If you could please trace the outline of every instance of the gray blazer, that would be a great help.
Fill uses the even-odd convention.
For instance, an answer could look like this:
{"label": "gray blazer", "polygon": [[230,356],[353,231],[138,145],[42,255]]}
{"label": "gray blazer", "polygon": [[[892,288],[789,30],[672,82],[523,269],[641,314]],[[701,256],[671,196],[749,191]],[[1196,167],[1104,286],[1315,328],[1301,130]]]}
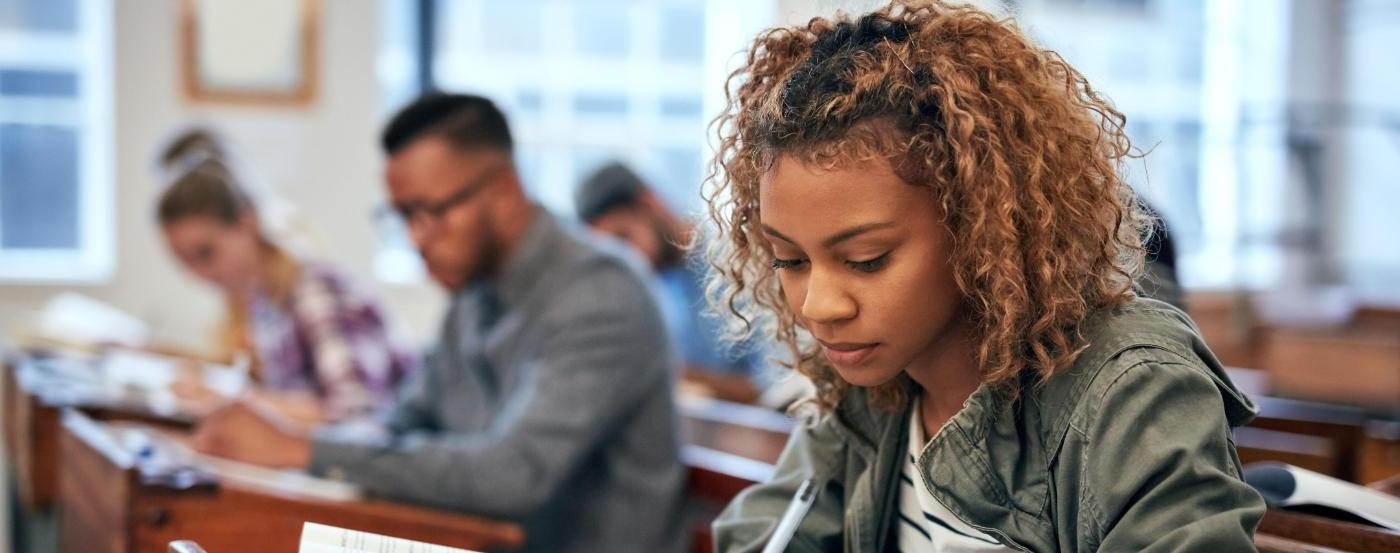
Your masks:
{"label": "gray blazer", "polygon": [[499,280],[474,284],[454,296],[438,345],[428,354],[423,370],[405,384],[387,425],[389,432],[377,438],[330,429],[317,433],[311,471],[347,478],[375,495],[521,522],[526,527],[526,551],[577,552],[596,551],[631,552],[677,551],[684,537],[679,513],[684,482],[671,389],[671,358],[662,320],[642,278],[632,266],[575,235],[541,208],[519,250],[508,260]]}

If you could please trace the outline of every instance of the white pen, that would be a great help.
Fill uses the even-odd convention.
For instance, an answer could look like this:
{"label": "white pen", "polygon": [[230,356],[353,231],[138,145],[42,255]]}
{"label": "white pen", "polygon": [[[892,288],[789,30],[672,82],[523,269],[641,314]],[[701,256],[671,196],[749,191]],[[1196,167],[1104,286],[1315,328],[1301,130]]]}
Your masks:
{"label": "white pen", "polygon": [[788,507],[779,522],[772,537],[767,544],[762,553],[782,553],[787,547],[794,536],[799,525],[814,502],[817,494],[816,480],[810,478],[802,482]]}

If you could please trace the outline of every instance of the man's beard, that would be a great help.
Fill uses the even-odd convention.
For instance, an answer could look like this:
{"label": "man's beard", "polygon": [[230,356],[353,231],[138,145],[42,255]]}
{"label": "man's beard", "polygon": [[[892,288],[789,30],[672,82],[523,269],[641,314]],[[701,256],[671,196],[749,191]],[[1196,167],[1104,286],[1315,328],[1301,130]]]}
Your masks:
{"label": "man's beard", "polygon": [[481,279],[496,276],[503,262],[500,241],[493,227],[487,219],[487,215],[483,214],[476,229],[478,256],[477,262],[468,276],[468,282],[475,282]]}

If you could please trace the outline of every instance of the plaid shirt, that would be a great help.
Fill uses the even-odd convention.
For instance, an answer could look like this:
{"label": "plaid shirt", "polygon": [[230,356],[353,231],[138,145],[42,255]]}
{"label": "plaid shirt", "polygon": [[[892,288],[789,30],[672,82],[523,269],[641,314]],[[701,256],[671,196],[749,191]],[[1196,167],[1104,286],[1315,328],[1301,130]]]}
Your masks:
{"label": "plaid shirt", "polygon": [[259,293],[251,301],[250,334],[258,361],[260,383],[273,391],[314,391],[322,400],[328,420],[338,421],[363,415],[391,403],[398,382],[416,367],[418,361],[397,348],[390,337],[382,310],[376,301],[352,287],[347,279],[327,265],[306,263],[287,303],[282,303]]}

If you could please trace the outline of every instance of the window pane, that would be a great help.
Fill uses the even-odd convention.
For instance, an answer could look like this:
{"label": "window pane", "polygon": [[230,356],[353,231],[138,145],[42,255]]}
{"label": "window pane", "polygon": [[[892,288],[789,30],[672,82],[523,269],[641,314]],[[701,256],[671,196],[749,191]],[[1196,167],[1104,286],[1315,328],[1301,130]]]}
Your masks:
{"label": "window pane", "polygon": [[10,69],[0,69],[0,95],[13,96],[75,97],[77,93],[77,77],[74,73],[53,71]]}
{"label": "window pane", "polygon": [[0,0],[0,29],[10,29],[32,31],[63,32],[71,32],[76,29],[75,0]]}
{"label": "window pane", "polygon": [[534,90],[518,91],[517,98],[517,107],[523,112],[531,114],[536,114],[541,111],[543,104],[543,97],[540,91]]}
{"label": "window pane", "polygon": [[628,108],[628,102],[626,97],[618,95],[584,94],[576,97],[573,102],[575,113],[580,116],[624,116]]}
{"label": "window pane", "polygon": [[1056,0],[1057,3],[1062,4],[1067,7],[1074,7],[1099,10],[1106,9],[1121,10],[1142,11],[1146,9],[1147,4],[1147,0]]}
{"label": "window pane", "polygon": [[702,101],[698,98],[664,98],[661,102],[661,113],[664,117],[671,118],[682,118],[697,119],[701,117],[702,113]]}
{"label": "window pane", "polygon": [[673,6],[662,10],[661,20],[660,47],[661,58],[666,61],[684,63],[699,63],[703,61],[704,36],[704,11],[698,6]]}
{"label": "window pane", "polygon": [[[542,2],[533,1],[497,0],[488,0],[485,6],[483,26],[484,34],[484,44],[491,50],[516,54],[538,54],[542,49],[543,40],[541,23],[543,16]],[[450,28],[441,28],[438,36],[444,36],[454,31]]]}
{"label": "window pane", "polygon": [[662,190],[663,196],[677,209],[687,212],[697,207],[700,199],[698,193],[702,176],[702,162],[700,153],[697,149],[679,148],[666,148],[661,151],[659,156],[661,172],[658,176],[660,180],[657,184]]}
{"label": "window pane", "polygon": [[577,48],[585,55],[608,58],[625,58],[627,54],[629,30],[628,21],[628,2],[578,2],[575,14],[575,40]]}
{"label": "window pane", "polygon": [[516,168],[522,181],[530,192],[538,197],[544,192],[540,187],[544,184],[542,165],[542,158],[538,148],[516,150],[515,155]]}
{"label": "window pane", "polygon": [[78,229],[77,134],[75,129],[65,127],[8,124],[0,126],[0,247],[19,249],[56,248],[78,248]]}

